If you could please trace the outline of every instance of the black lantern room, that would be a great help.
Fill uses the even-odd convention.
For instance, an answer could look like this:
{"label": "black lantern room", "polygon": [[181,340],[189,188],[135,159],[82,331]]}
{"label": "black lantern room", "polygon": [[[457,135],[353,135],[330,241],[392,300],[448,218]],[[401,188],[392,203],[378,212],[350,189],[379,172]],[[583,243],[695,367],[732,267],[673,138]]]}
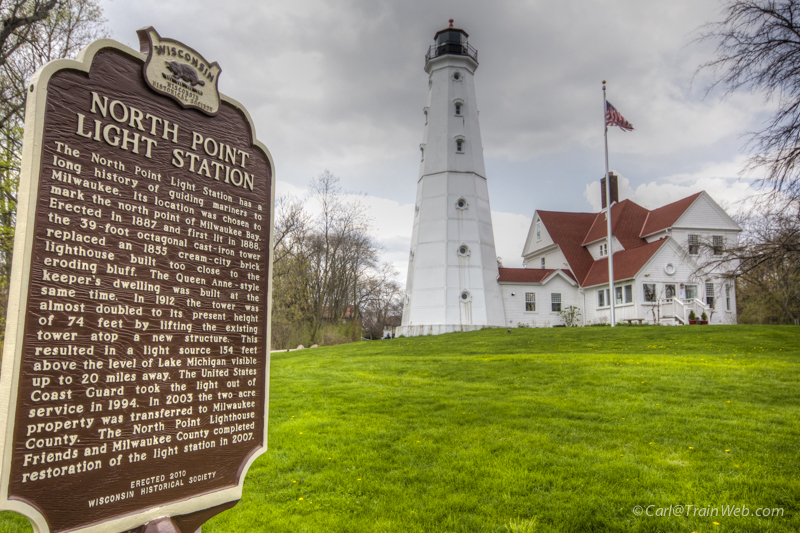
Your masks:
{"label": "black lantern room", "polygon": [[477,63],[477,50],[468,44],[468,33],[462,29],[453,27],[453,19],[449,19],[449,27],[439,31],[434,35],[435,44],[431,46],[426,56],[426,63],[434,58],[445,55],[457,55],[468,56]]}

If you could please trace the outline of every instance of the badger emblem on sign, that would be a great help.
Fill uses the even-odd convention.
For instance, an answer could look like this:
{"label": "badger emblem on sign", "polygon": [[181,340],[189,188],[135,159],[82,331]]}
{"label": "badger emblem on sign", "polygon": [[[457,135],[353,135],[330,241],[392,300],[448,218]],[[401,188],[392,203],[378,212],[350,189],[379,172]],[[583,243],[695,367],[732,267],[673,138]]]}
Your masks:
{"label": "badger emblem on sign", "polygon": [[191,84],[192,87],[199,84],[199,85],[204,86],[205,82],[199,79],[197,72],[194,68],[187,64],[169,61],[165,63],[179,81],[181,79]]}

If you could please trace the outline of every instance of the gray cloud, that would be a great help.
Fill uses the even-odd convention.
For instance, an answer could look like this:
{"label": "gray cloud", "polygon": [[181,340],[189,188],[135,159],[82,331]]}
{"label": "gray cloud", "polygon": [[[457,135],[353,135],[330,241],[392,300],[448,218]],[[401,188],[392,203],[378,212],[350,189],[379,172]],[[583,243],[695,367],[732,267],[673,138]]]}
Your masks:
{"label": "gray cloud", "polygon": [[712,46],[693,43],[694,29],[718,16],[718,0],[682,0],[666,3],[623,0],[615,2],[469,1],[388,0],[233,2],[140,0],[136,2],[106,2],[105,8],[114,39],[134,45],[136,29],[151,24],[164,36],[180,40],[222,65],[221,90],[245,104],[253,117],[260,140],[269,147],[275,159],[278,178],[300,188],[326,167],[341,177],[344,188],[407,205],[414,202],[427,87],[423,57],[435,33],[452,18],[470,34],[470,43],[480,51],[476,85],[493,211],[530,216],[535,209],[592,210],[583,191],[604,173],[601,80],[608,79],[609,99],[636,128],[632,133],[609,132],[611,166],[628,178],[632,191],[645,184],[649,199],[672,175],[700,176],[708,168],[724,169],[721,179],[734,179],[744,141],[739,135],[756,128],[770,110],[759,97],[743,94],[722,100],[715,94],[705,97],[708,74],[695,75],[696,67],[713,56]]}

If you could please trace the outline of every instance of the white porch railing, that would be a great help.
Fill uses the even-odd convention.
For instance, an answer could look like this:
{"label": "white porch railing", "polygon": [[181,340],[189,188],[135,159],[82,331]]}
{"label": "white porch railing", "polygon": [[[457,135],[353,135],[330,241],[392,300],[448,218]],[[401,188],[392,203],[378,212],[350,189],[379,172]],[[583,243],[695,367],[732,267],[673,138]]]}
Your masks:
{"label": "white porch railing", "polygon": [[694,311],[698,319],[705,312],[708,316],[710,307],[700,300],[696,298],[689,299],[669,298],[662,298],[656,303],[660,308],[660,322],[673,320],[682,325],[688,324],[690,312]]}

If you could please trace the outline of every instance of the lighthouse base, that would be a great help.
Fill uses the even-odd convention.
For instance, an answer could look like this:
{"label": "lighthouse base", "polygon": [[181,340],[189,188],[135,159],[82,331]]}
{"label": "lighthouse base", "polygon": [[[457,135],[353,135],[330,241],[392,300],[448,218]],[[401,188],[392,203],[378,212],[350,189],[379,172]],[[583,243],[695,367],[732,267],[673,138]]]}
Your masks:
{"label": "lighthouse base", "polygon": [[448,333],[476,331],[487,328],[499,327],[500,326],[480,325],[441,324],[437,325],[424,325],[402,326],[398,327],[396,331],[396,336],[412,337],[444,334]]}

